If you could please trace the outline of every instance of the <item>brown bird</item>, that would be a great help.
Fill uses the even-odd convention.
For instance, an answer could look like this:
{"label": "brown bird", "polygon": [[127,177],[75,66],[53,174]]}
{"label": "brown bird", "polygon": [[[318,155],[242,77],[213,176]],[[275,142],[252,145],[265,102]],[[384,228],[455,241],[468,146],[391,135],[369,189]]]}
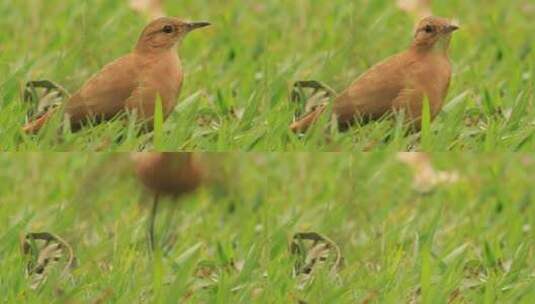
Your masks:
{"label": "brown bird", "polygon": [[203,171],[195,156],[190,153],[150,153],[147,152],[134,154],[135,167],[136,173],[141,182],[150,190],[154,193],[154,197],[152,210],[149,222],[149,238],[151,247],[153,250],[155,245],[154,230],[154,224],[159,202],[160,196],[170,196],[176,199],[193,192],[199,188],[203,180]]}
{"label": "brown bird", "polygon": [[[347,89],[336,98],[332,109],[341,127],[346,127],[358,119],[369,120],[376,120],[391,112],[405,110],[411,123],[418,128],[423,106],[423,102],[426,97],[429,101],[432,119],[441,111],[449,87],[452,71],[448,55],[448,51],[452,34],[458,27],[446,19],[435,17],[427,17],[418,24],[412,44],[408,50],[389,58],[373,67],[362,75]],[[291,130],[295,132],[305,132],[320,116],[326,109],[325,103],[291,125]]]}
{"label": "brown bird", "polygon": [[155,19],[164,16],[164,11],[163,6],[161,0],[129,0],[129,4],[131,8],[140,13],[148,15],[151,19]]}
{"label": "brown bird", "polygon": [[[103,120],[110,120],[125,111],[137,112],[137,116],[142,122],[146,122],[153,117],[157,96],[161,98],[164,116],[168,117],[176,105],[184,77],[180,59],[175,48],[190,31],[210,25],[206,22],[186,22],[175,18],[165,17],[154,20],[143,31],[135,47],[132,52],[107,65],[98,73],[85,83],[81,89],[70,98],[65,107],[65,114],[74,129],[80,128],[83,123],[90,119]],[[25,133],[37,133],[55,113],[57,109],[52,109],[39,118],[29,123],[22,128]]]}

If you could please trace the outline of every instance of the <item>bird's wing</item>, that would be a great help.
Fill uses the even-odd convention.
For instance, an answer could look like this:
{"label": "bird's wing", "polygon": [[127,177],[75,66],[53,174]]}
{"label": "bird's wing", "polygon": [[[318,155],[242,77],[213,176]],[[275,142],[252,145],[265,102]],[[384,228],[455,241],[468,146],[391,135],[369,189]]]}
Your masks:
{"label": "bird's wing", "polygon": [[374,119],[380,118],[388,112],[392,110],[393,103],[403,89],[406,76],[405,72],[406,68],[407,62],[402,54],[390,58],[376,65],[360,77],[346,90],[336,99],[334,106],[334,110],[341,122],[347,122],[357,116]]}
{"label": "bird's wing", "polygon": [[401,91],[393,103],[393,110],[398,111],[404,111],[406,115],[406,122],[410,123],[415,130],[419,130],[421,126],[421,122],[423,106],[423,103],[425,95],[424,90],[415,88],[414,86],[408,86]]}
{"label": "bird's wing", "polygon": [[107,65],[98,73],[86,82],[83,86],[77,93],[73,95],[66,107],[66,113],[70,115],[72,121],[77,122],[96,116],[104,118],[110,118],[116,115],[125,107],[125,103],[132,93],[139,85],[138,77],[139,71],[136,65],[136,59],[131,55],[127,55]]}
{"label": "bird's wing", "polygon": [[134,90],[126,101],[126,107],[132,112],[136,111],[139,119],[142,120],[150,119],[153,117],[155,108],[156,101],[158,97],[158,94],[156,90],[153,86],[146,86],[140,85]]}
{"label": "bird's wing", "polygon": [[393,108],[396,110],[406,110],[408,115],[412,118],[417,118],[421,117],[423,106],[423,101],[425,95],[423,91],[415,88],[411,86],[409,86],[400,91],[400,92],[396,98],[393,103]]}

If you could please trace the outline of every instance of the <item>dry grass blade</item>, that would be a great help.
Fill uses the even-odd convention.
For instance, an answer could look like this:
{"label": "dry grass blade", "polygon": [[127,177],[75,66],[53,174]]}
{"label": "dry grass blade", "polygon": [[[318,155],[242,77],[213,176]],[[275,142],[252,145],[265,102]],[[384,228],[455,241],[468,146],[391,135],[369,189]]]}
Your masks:
{"label": "dry grass blade", "polygon": [[68,274],[69,270],[75,267],[76,263],[76,259],[72,247],[64,240],[60,237],[54,234],[46,232],[40,233],[29,233],[21,236],[20,242],[22,255],[27,259],[27,262],[25,271],[26,275],[30,281],[30,288],[34,290],[37,289],[45,283],[48,276],[52,269],[57,268],[61,263],[65,264],[61,270],[62,275]]}

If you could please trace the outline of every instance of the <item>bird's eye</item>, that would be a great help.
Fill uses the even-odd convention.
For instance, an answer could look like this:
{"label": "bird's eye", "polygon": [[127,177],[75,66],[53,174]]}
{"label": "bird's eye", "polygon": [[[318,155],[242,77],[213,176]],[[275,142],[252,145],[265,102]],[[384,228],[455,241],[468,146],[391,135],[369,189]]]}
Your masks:
{"label": "bird's eye", "polygon": [[169,25],[165,25],[163,29],[161,30],[165,33],[169,34],[173,32],[174,30],[173,26]]}
{"label": "bird's eye", "polygon": [[427,33],[432,33],[434,30],[432,26],[431,25],[427,25],[426,27],[425,25],[424,31]]}

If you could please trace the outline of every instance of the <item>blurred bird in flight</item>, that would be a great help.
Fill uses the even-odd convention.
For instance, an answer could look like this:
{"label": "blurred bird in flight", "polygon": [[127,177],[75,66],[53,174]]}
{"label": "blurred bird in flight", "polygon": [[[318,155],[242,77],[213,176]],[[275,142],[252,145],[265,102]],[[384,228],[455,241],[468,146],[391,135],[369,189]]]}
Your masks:
{"label": "blurred bird in flight", "polygon": [[144,153],[135,153],[133,157],[135,164],[136,173],[140,181],[150,190],[154,193],[154,197],[152,211],[149,220],[149,232],[150,248],[155,249],[154,225],[159,203],[160,196],[168,196],[177,199],[193,192],[199,188],[203,181],[203,170],[196,157],[191,153],[152,153],[146,152]]}

